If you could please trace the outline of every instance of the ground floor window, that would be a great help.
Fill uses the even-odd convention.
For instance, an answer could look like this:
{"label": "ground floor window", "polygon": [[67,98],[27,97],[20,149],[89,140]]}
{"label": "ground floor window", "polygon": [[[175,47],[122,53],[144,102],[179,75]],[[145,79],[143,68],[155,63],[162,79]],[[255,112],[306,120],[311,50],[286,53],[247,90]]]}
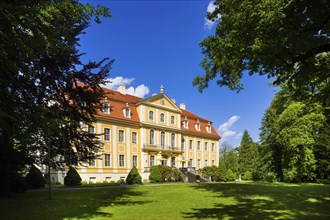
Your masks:
{"label": "ground floor window", "polygon": [[150,156],[150,167],[155,166],[155,156],[151,155],[153,156]]}
{"label": "ground floor window", "polygon": [[188,167],[192,167],[193,161],[193,159],[190,159],[188,162]]}
{"label": "ground floor window", "polygon": [[124,159],[125,161],[125,156],[123,155],[119,155],[119,165],[120,167],[124,167],[125,165]]}
{"label": "ground floor window", "polygon": [[133,157],[133,166],[136,167],[137,167],[138,161],[137,163],[138,159],[137,161],[137,157],[135,154]]}
{"label": "ground floor window", "polygon": [[201,165],[200,162],[201,162],[199,158],[197,161],[197,167],[199,170]]}
{"label": "ground floor window", "polygon": [[161,165],[166,166],[167,166],[167,160],[162,160],[161,163]]}
{"label": "ground floor window", "polygon": [[112,155],[109,154],[105,154],[105,166],[107,167],[111,166],[110,165],[111,160],[110,162],[110,156]]}
{"label": "ground floor window", "polygon": [[172,157],[171,160],[171,166],[174,167],[175,167],[175,157]]}

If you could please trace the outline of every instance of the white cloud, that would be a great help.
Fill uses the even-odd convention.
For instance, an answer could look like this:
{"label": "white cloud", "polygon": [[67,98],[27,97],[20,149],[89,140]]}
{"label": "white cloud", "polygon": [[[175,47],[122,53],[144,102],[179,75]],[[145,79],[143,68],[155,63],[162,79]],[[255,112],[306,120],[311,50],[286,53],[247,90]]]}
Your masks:
{"label": "white cloud", "polygon": [[109,82],[103,85],[102,86],[109,89],[118,91],[118,89],[121,84],[124,84],[126,87],[126,93],[132,95],[144,98],[145,95],[149,94],[150,91],[148,87],[143,84],[140,85],[135,88],[132,86],[128,86],[136,79],[134,78],[125,78],[121,76],[118,76],[114,78],[108,78]]}
{"label": "white cloud", "polygon": [[[211,20],[210,20],[205,17],[205,22],[204,24],[205,28],[210,30],[213,26],[215,22]],[[214,5],[214,1],[210,1],[207,7],[207,13],[212,13],[216,8],[215,3]],[[220,19],[220,15],[219,14],[218,19]]]}
{"label": "white cloud", "polygon": [[[215,10],[216,6],[214,5],[214,1],[210,1],[207,7],[207,11],[208,13],[212,13]],[[204,24],[205,28],[210,29],[213,27],[214,23],[214,21],[208,20],[205,16],[205,22]]]}
{"label": "white cloud", "polygon": [[238,133],[237,131],[232,130],[233,125],[240,119],[240,117],[235,115],[235,116],[230,117],[225,123],[221,124],[217,130],[222,138],[221,140],[224,141],[229,139],[232,138],[238,139],[239,138],[242,136],[242,133]]}
{"label": "white cloud", "polygon": [[150,91],[148,87],[143,84],[135,88],[131,86],[126,90],[127,94],[133,95],[139,97],[143,98],[145,95],[149,94]]}

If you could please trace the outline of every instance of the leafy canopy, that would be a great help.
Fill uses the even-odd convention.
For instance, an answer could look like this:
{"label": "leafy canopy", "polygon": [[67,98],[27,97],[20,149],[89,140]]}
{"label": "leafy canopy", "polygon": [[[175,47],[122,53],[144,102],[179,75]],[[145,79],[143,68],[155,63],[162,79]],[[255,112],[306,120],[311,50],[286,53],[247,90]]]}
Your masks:
{"label": "leafy canopy", "polygon": [[214,12],[207,15],[208,19],[218,22],[215,34],[206,38],[200,43],[204,57],[200,65],[205,71],[205,75],[199,75],[194,79],[193,84],[198,86],[200,92],[207,88],[210,81],[216,78],[218,86],[227,86],[232,90],[239,90],[243,87],[241,80],[244,71],[248,71],[249,75],[257,74],[275,78],[275,84],[280,85],[288,80],[294,90],[324,82],[329,79],[330,23],[330,5],[328,0],[319,0],[315,1],[307,0],[243,0],[239,1],[225,0],[218,0],[214,3],[216,7]]}

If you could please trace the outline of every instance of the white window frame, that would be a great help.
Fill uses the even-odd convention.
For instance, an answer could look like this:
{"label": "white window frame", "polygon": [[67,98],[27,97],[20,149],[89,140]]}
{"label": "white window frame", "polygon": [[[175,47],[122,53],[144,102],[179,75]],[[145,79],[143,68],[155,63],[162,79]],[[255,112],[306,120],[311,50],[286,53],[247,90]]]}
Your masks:
{"label": "white window frame", "polygon": [[204,150],[207,151],[208,149],[208,142],[205,142],[204,145]]}
{"label": "white window frame", "polygon": [[174,125],[175,123],[175,116],[172,115],[171,118],[171,124]]}
{"label": "white window frame", "polygon": [[149,115],[149,120],[152,120],[153,122],[154,118],[154,112],[150,110],[149,113],[148,117]]}
{"label": "white window frame", "polygon": [[164,123],[165,121],[165,115],[166,114],[162,113],[160,115],[160,122]]}
{"label": "white window frame", "polygon": [[175,147],[176,140],[176,136],[175,133],[171,133],[171,147]]}
{"label": "white window frame", "polygon": [[[111,132],[110,128],[104,128],[104,141],[110,141],[111,139]],[[106,130],[110,131],[107,133]]]}
{"label": "white window frame", "polygon": [[106,167],[110,167],[111,165],[111,154],[105,154],[104,157],[105,162],[104,160],[104,166]]}
{"label": "white window frame", "polygon": [[153,155],[150,156],[150,162],[149,160],[150,167],[155,166],[155,156]]}
{"label": "white window frame", "polygon": [[106,102],[102,104],[102,111],[103,113],[110,114],[110,107],[109,103]]}
{"label": "white window frame", "polygon": [[132,158],[132,165],[136,167],[138,167],[138,156],[137,155],[133,155]]}
{"label": "white window frame", "polygon": [[201,142],[199,141],[197,141],[197,150],[201,150]]}
{"label": "white window frame", "polygon": [[151,145],[155,145],[155,131],[154,130],[150,130],[149,133],[149,144]]}
{"label": "white window frame", "polygon": [[166,135],[164,131],[162,131],[161,134],[161,145],[162,147],[165,146],[166,142]]}
{"label": "white window frame", "polygon": [[133,131],[132,134],[132,144],[137,144],[137,141],[138,137],[137,136],[137,132]]}
{"label": "white window frame", "polygon": [[215,146],[214,142],[213,144],[212,142],[212,152],[214,152]]}
{"label": "white window frame", "polygon": [[118,142],[120,143],[124,143],[125,141],[125,134],[124,130],[119,130],[118,133]]}
{"label": "white window frame", "polygon": [[88,133],[93,134],[95,134],[95,127],[92,125],[88,125]]}
{"label": "white window frame", "polygon": [[125,155],[119,155],[119,167],[125,167]]}

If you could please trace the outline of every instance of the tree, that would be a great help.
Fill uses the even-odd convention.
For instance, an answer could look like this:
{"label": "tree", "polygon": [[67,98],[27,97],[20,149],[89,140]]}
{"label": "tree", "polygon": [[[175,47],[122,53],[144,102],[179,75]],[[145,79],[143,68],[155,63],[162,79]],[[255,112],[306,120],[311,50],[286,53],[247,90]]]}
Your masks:
{"label": "tree", "polygon": [[[95,113],[104,94],[100,84],[105,82],[105,78],[109,72],[112,62],[105,59],[100,62],[91,62],[84,65],[80,60],[81,54],[78,50],[79,42],[78,36],[90,25],[91,20],[95,18],[96,23],[100,22],[100,16],[110,17],[108,9],[101,6],[95,8],[89,5],[81,4],[74,0],[50,1],[31,0],[27,1],[13,1],[5,0],[0,3],[0,17],[1,21],[0,32],[0,59],[1,65],[0,78],[0,171],[2,175],[0,181],[0,194],[8,193],[11,176],[15,175],[27,165],[38,164],[45,164],[49,148],[52,168],[56,168],[66,163],[76,164],[96,157],[93,152],[98,152],[99,144],[95,134],[89,134],[81,128],[81,121],[87,125],[93,123]],[[60,161],[54,159],[56,155],[64,159]]]}
{"label": "tree", "polygon": [[142,178],[139,173],[136,167],[134,166],[129,173],[126,179],[126,183],[129,184],[142,184]]}
{"label": "tree", "polygon": [[227,169],[224,161],[222,160],[220,160],[219,165],[219,180],[222,181],[226,181],[227,179]]}
{"label": "tree", "polygon": [[230,169],[228,169],[226,173],[226,179],[229,181],[235,181],[236,177],[236,174]]}
{"label": "tree", "polygon": [[41,172],[36,166],[32,165],[30,168],[29,172],[26,177],[27,183],[33,188],[38,188],[45,187],[46,182]]}
{"label": "tree", "polygon": [[238,162],[239,164],[239,170],[240,174],[244,174],[246,171],[250,171],[252,174],[255,170],[255,164],[257,156],[257,154],[255,144],[249,134],[247,130],[245,130],[242,137],[241,143],[238,150],[239,152]]}
{"label": "tree", "polygon": [[287,90],[281,90],[274,98],[262,121],[261,134],[261,145],[263,149],[262,160],[268,163],[268,172],[272,172],[276,173],[277,177],[287,182],[306,181],[315,179],[316,173],[316,166],[319,159],[315,153],[315,147],[317,144],[317,140],[320,134],[324,134],[322,129],[326,123],[326,118],[323,113],[323,108],[318,102],[310,103],[298,102],[294,100],[294,97],[288,95]]}
{"label": "tree", "polygon": [[[295,0],[291,1],[281,0],[266,0],[258,1],[244,0],[240,1],[222,0],[216,0],[214,13],[207,14],[207,18],[217,22],[215,35],[207,37],[200,43],[204,58],[200,64],[205,71],[205,75],[197,76],[192,83],[199,86],[199,92],[207,88],[210,81],[216,78],[218,86],[227,86],[233,90],[239,90],[243,87],[241,81],[244,71],[248,71],[249,75],[257,74],[275,78],[275,84],[279,85],[288,81],[292,90],[300,90],[307,87],[313,87],[321,82],[329,84],[330,36],[330,6],[329,1],[325,0],[312,1],[308,0]],[[327,85],[325,90],[320,89],[322,94],[329,94],[329,86]]]}
{"label": "tree", "polygon": [[77,186],[81,185],[81,182],[82,180],[79,174],[75,168],[71,166],[70,166],[68,171],[65,177],[64,178],[64,185],[69,186]]}

